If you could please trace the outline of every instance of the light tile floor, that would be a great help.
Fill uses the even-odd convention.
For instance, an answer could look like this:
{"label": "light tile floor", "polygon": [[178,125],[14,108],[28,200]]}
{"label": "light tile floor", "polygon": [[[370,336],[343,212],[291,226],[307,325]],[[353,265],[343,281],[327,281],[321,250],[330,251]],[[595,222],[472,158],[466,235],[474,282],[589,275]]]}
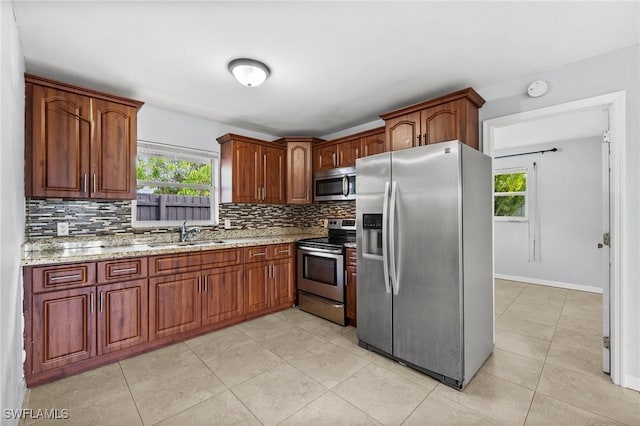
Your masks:
{"label": "light tile floor", "polygon": [[451,389],[424,375],[358,347],[355,328],[341,327],[295,309],[280,312],[101,368],[31,389],[26,396],[25,407],[35,409],[67,408],[71,419],[52,422],[70,425],[359,425],[583,425],[640,425],[640,394],[611,384],[608,377],[601,372],[600,332],[602,299],[599,295],[496,279],[496,332],[494,353],[462,393]]}

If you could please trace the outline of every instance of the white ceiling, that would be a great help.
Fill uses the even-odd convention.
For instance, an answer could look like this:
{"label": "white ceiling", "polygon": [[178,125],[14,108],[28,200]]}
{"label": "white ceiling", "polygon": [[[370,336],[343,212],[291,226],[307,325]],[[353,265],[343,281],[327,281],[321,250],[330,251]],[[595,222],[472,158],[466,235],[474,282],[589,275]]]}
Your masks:
{"label": "white ceiling", "polygon": [[[29,72],[139,99],[149,104],[272,135],[301,135],[320,136],[377,119],[379,114],[471,85],[478,89],[526,76],[640,42],[639,2],[405,2],[221,2],[139,1],[123,2],[14,0],[14,9]],[[247,88],[236,82],[226,68],[229,61],[238,57],[250,57],[264,61],[273,70],[270,78],[259,88]]]}

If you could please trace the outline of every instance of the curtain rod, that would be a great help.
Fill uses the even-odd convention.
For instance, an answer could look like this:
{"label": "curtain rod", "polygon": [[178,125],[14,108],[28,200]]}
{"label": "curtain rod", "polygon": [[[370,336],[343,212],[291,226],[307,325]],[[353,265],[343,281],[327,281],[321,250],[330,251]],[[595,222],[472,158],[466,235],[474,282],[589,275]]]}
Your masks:
{"label": "curtain rod", "polygon": [[554,147],[555,148],[545,150],[528,152],[515,154],[506,155],[502,156],[494,157],[496,159],[511,157],[516,156],[527,155],[540,153],[543,154],[546,152],[556,152],[559,150],[558,149]]}

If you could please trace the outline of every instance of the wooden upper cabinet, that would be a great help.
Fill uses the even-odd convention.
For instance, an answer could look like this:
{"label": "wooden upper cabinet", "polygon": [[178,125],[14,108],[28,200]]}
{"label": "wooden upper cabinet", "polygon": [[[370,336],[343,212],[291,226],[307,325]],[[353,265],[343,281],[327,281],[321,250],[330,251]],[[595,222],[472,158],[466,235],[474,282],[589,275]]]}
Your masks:
{"label": "wooden upper cabinet", "polygon": [[420,140],[421,135],[420,130],[420,113],[417,112],[390,119],[386,123],[386,129],[387,127],[386,137],[388,150],[392,151],[415,147],[421,145]]}
{"label": "wooden upper cabinet", "polygon": [[467,88],[442,97],[404,108],[400,110],[381,115],[381,118],[385,120],[387,150],[394,150],[458,139],[463,143],[479,150],[478,129],[478,109],[486,102],[473,88]]}
{"label": "wooden upper cabinet", "polygon": [[286,146],[286,204],[311,204],[313,200],[313,145],[320,142],[320,139],[309,137],[288,137],[277,140]]}
{"label": "wooden upper cabinet", "polygon": [[26,89],[25,112],[25,196],[42,198],[51,197],[113,199],[134,199],[136,190],[135,162],[136,148],[137,111],[144,103],[25,74]]}
{"label": "wooden upper cabinet", "polygon": [[359,158],[360,148],[360,138],[355,138],[350,140],[339,143],[336,146],[337,167],[346,167],[355,166],[355,160]]}
{"label": "wooden upper cabinet", "polygon": [[262,196],[261,200],[263,203],[278,204],[282,204],[286,202],[285,181],[285,150],[281,147],[272,147],[262,146],[261,149],[262,166],[261,170],[262,176]]}
{"label": "wooden upper cabinet", "polygon": [[314,163],[313,168],[314,172],[333,169],[337,167],[337,156],[335,144],[322,144],[313,149],[313,153]]}
{"label": "wooden upper cabinet", "polygon": [[103,100],[92,99],[92,120],[94,127],[92,132],[91,155],[91,165],[92,197],[110,199],[134,199],[136,193],[137,109],[133,107]]}
{"label": "wooden upper cabinet", "polygon": [[216,139],[220,144],[221,160],[220,164],[221,180],[221,203],[284,203],[286,195],[285,166],[285,148],[279,144],[233,134],[226,134]]}
{"label": "wooden upper cabinet", "polygon": [[361,139],[361,146],[360,153],[359,157],[365,157],[373,155],[380,153],[385,152],[385,128],[381,128],[375,133],[364,136]]}
{"label": "wooden upper cabinet", "polygon": [[26,119],[25,127],[26,145],[26,161],[27,169],[25,175],[26,180],[25,191],[27,196],[36,197],[88,197],[88,175],[90,171],[90,99],[84,96],[48,87],[26,84]]}

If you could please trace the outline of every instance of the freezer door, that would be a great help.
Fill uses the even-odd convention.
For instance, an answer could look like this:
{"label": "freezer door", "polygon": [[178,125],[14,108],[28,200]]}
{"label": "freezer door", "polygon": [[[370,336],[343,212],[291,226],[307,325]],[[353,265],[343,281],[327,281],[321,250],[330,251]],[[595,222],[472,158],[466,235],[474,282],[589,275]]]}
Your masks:
{"label": "freezer door", "polygon": [[[391,169],[390,153],[384,153],[356,160],[356,215],[357,237],[357,325],[357,335],[359,340],[378,349],[388,353],[392,353],[392,302],[391,291],[385,287],[384,270],[384,260],[382,256],[369,255],[363,254],[363,215],[370,215],[383,214],[383,208],[385,204],[385,188],[390,179]],[[371,247],[372,243],[370,239],[367,245]],[[385,213],[382,220],[386,220]]]}
{"label": "freezer door", "polygon": [[395,219],[392,226],[397,276],[393,300],[393,355],[410,363],[461,382],[463,375],[462,357],[461,286],[461,272],[460,251],[461,243],[460,162],[458,142],[447,142],[394,152],[392,159],[392,180],[396,185],[395,202],[390,208],[395,209]]}

